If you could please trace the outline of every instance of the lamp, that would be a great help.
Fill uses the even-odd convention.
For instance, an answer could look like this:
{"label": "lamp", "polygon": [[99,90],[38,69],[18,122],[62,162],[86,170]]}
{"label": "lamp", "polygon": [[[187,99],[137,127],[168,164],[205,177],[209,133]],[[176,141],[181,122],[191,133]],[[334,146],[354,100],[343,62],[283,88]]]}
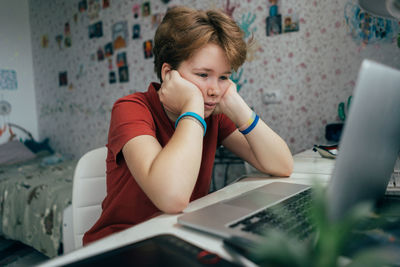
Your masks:
{"label": "lamp", "polygon": [[400,20],[400,0],[358,0],[360,7],[369,13],[376,16],[392,19],[395,19]]}

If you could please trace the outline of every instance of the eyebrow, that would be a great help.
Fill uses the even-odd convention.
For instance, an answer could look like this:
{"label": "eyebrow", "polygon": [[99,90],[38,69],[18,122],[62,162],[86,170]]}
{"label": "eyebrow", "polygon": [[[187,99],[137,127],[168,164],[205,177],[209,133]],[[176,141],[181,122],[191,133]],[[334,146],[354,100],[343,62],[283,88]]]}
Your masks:
{"label": "eyebrow", "polygon": [[[214,70],[206,68],[195,68],[192,70],[196,71],[200,71],[213,72]],[[227,72],[223,72],[223,74],[232,74],[232,71],[225,71]]]}

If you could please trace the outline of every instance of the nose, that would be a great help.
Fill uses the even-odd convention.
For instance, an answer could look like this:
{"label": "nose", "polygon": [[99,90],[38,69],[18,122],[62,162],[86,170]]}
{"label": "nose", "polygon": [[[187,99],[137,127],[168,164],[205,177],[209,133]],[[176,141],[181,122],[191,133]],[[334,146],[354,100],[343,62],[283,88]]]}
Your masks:
{"label": "nose", "polygon": [[212,81],[208,86],[207,92],[208,96],[214,97],[218,97],[220,94],[220,88],[217,81]]}

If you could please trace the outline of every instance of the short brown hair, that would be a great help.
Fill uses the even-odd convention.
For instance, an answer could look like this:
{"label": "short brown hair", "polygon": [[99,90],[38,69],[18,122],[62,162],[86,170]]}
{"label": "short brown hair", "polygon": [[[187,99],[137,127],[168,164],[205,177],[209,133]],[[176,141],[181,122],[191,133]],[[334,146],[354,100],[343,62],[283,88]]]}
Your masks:
{"label": "short brown hair", "polygon": [[196,50],[209,43],[214,43],[220,46],[225,52],[232,69],[236,71],[244,62],[246,58],[247,46],[243,38],[244,33],[231,17],[221,11],[211,10],[206,11],[196,10],[182,6],[169,9],[158,28],[155,34],[153,52],[155,57],[154,64],[154,70],[161,81],[161,70],[163,63],[167,63],[171,65],[172,69],[177,69],[182,62],[191,57]]}

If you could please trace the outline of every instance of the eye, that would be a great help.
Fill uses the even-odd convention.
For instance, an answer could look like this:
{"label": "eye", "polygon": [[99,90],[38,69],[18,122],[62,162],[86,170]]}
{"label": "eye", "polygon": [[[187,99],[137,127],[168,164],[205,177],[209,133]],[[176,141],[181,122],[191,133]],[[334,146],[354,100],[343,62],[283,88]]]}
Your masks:
{"label": "eye", "polygon": [[220,79],[223,80],[228,80],[228,76],[221,76]]}
{"label": "eye", "polygon": [[196,73],[196,75],[203,78],[207,78],[208,76],[208,74],[206,73]]}

